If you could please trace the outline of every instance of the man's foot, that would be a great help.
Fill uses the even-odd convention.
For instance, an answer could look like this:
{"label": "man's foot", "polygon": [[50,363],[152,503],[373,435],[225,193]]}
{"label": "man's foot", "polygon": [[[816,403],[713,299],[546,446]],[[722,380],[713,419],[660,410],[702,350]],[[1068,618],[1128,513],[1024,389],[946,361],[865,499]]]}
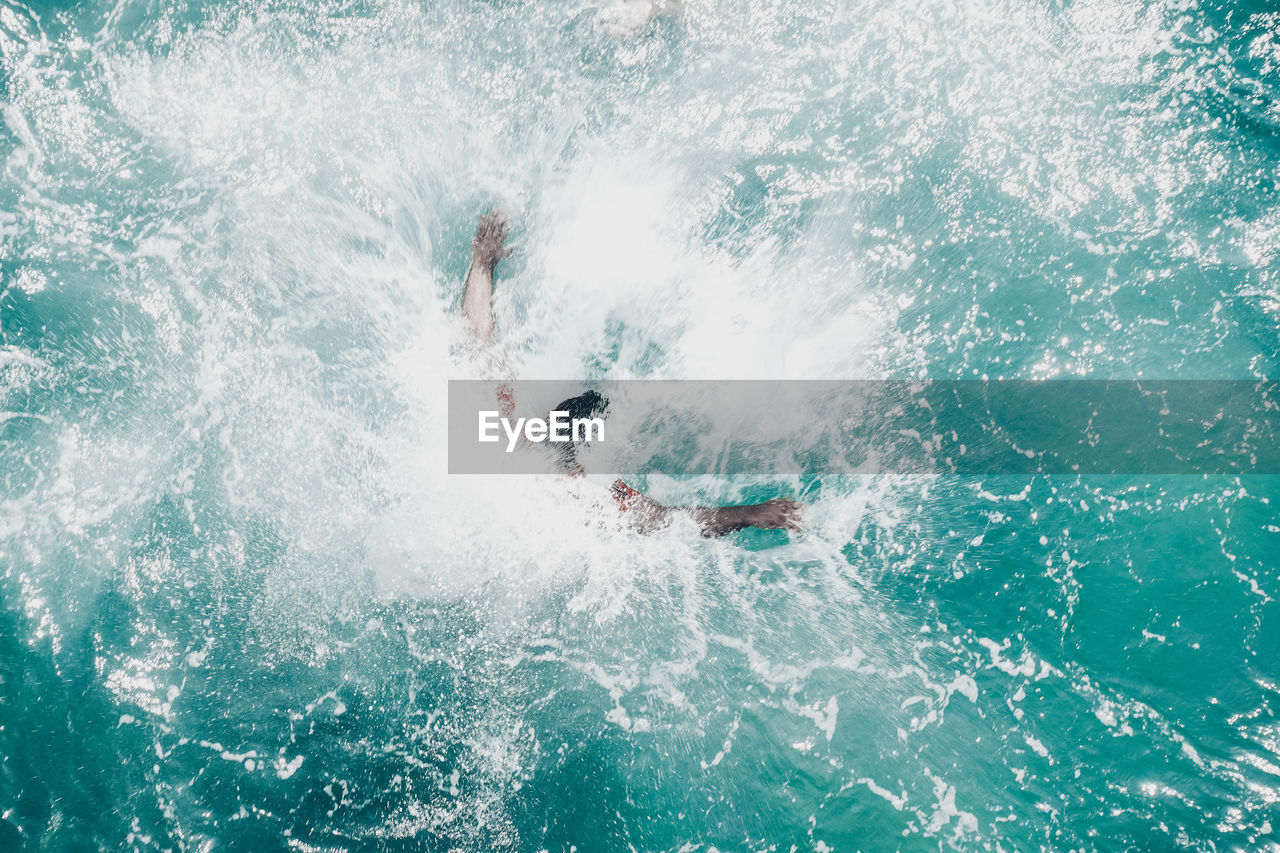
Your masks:
{"label": "man's foot", "polygon": [[496,209],[480,217],[473,244],[473,264],[485,268],[492,272],[497,263],[510,255],[513,249],[504,245],[509,232],[509,227],[504,215]]}

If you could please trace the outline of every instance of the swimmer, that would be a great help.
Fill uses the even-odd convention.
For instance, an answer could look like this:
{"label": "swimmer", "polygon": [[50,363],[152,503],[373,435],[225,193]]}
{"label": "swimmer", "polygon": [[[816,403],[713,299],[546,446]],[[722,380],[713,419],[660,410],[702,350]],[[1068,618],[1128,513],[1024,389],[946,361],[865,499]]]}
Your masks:
{"label": "swimmer", "polygon": [[[718,537],[750,527],[800,532],[801,503],[781,498],[761,503],[723,507],[667,506],[641,493],[618,478],[610,487],[611,494],[632,527],[642,533],[649,533],[667,526],[678,516],[689,517],[704,537]],[[473,242],[472,261],[466,277],[462,309],[469,334],[482,351],[492,343],[494,328],[492,309],[494,274],[498,263],[513,252],[505,243],[509,229],[504,216],[496,210],[481,216]],[[603,416],[608,406],[608,400],[594,390],[560,403],[556,410],[568,412],[571,419]],[[580,476],[585,473],[575,456],[573,445],[567,445],[558,456],[559,467],[569,476]],[[498,391],[500,407],[507,417],[513,408],[510,386],[502,385]]]}

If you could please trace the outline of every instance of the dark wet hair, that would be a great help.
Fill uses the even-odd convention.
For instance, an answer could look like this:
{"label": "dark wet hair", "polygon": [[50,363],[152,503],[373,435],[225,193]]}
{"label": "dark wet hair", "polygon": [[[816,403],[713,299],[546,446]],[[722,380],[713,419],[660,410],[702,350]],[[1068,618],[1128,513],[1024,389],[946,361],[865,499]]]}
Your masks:
{"label": "dark wet hair", "polygon": [[609,403],[609,399],[592,389],[577,396],[565,400],[558,404],[552,411],[566,411],[570,419],[590,418],[606,414]]}
{"label": "dark wet hair", "polygon": [[[551,411],[566,412],[571,421],[577,419],[588,419],[607,415],[609,400],[595,390],[589,390],[581,394],[563,401],[556,405]],[[576,453],[579,442],[571,441],[553,446],[559,465],[567,469],[576,465]]]}

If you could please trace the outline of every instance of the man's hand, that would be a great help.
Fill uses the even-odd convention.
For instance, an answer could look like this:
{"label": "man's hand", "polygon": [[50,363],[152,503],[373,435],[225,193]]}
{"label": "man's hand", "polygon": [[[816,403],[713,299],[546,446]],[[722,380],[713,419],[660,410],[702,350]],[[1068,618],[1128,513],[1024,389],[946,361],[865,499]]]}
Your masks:
{"label": "man's hand", "polygon": [[498,262],[509,256],[514,249],[504,246],[509,229],[505,216],[495,209],[480,217],[473,244],[473,266],[489,270],[491,274]]}
{"label": "man's hand", "polygon": [[800,517],[803,505],[795,500],[777,498],[760,504],[744,507],[748,512],[750,526],[766,529],[783,529],[799,533],[802,529]]}

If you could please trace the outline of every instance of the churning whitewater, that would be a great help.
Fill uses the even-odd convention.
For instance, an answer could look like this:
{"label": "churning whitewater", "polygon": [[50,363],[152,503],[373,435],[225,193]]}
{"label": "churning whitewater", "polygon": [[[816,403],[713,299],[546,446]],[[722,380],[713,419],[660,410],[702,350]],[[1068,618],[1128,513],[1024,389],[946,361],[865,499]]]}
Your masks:
{"label": "churning whitewater", "polygon": [[0,848],[35,850],[567,850],[1280,849],[1279,483],[1265,476],[667,478],[638,484],[666,503],[744,503],[793,494],[806,503],[803,535],[754,530],[706,541],[687,522],[641,537],[598,508],[587,481],[446,474],[446,382],[485,374],[459,343],[459,309],[477,215],[499,204],[509,215],[516,252],[503,263],[494,307],[505,367],[526,379],[1253,378],[1278,376],[1280,17],[1263,3],[1138,0],[916,2],[689,0],[651,15],[627,4],[509,0],[0,3]]}

